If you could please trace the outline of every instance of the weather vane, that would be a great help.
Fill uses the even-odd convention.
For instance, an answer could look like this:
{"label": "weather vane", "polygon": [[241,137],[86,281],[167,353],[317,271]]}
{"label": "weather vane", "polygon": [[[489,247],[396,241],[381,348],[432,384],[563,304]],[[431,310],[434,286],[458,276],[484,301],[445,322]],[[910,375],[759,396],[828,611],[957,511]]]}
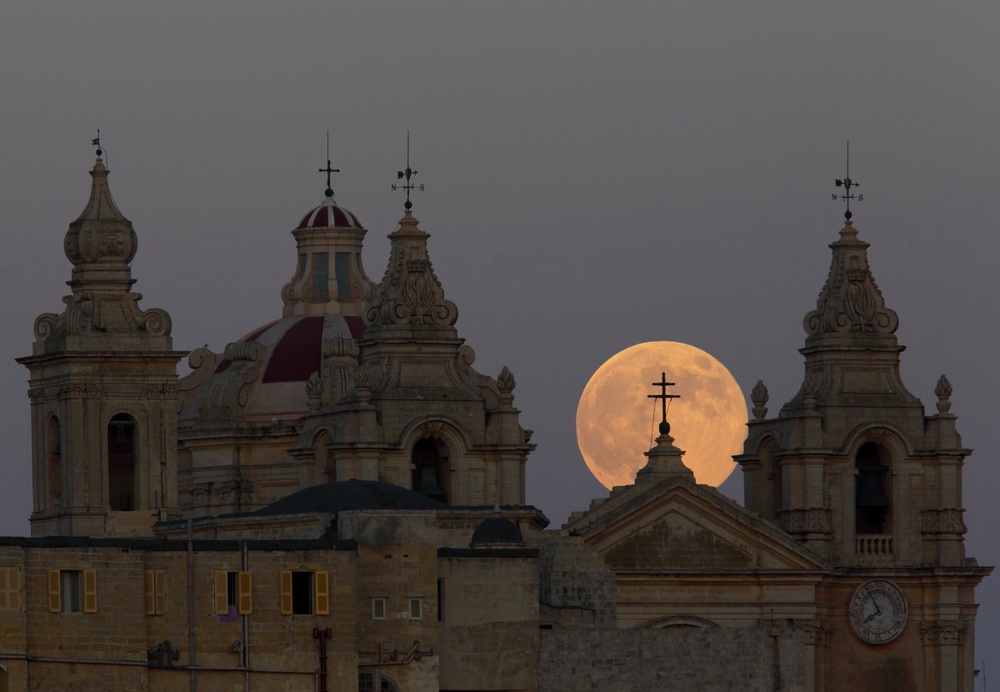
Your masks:
{"label": "weather vane", "polygon": [[662,404],[662,419],[659,425],[659,431],[661,435],[669,434],[670,426],[667,420],[667,416],[668,400],[673,399],[680,398],[680,395],[674,394],[667,394],[666,388],[669,386],[675,386],[675,383],[666,381],[665,376],[665,372],[661,372],[661,381],[652,383],[652,386],[660,388],[661,393],[657,394],[647,395],[647,398],[660,399]]}
{"label": "weather vane", "polygon": [[397,172],[397,180],[401,179],[405,179],[405,183],[400,185],[392,184],[390,188],[394,191],[401,189],[405,190],[406,194],[406,200],[404,206],[408,212],[412,207],[410,199],[410,194],[411,190],[424,191],[425,187],[424,184],[415,185],[411,181],[412,176],[416,175],[418,171],[410,167],[409,154],[409,129],[407,132],[407,145],[406,166],[405,170]]}
{"label": "weather vane", "polygon": [[840,195],[832,194],[833,201],[842,200],[846,201],[846,210],[844,214],[845,220],[849,222],[853,215],[850,209],[850,201],[856,198],[859,202],[863,200],[863,194],[860,193],[855,196],[851,191],[852,187],[859,187],[861,184],[851,179],[849,173],[850,151],[849,140],[847,143],[847,155],[846,159],[847,165],[847,171],[844,179],[836,179],[834,184],[838,187],[844,187],[844,194]]}
{"label": "weather vane", "polygon": [[98,127],[97,132],[97,137],[92,139],[92,145],[97,147],[96,155],[99,157],[102,157],[104,153],[101,147],[100,136],[100,130]]}
{"label": "weather vane", "polygon": [[326,180],[327,186],[325,192],[325,196],[331,199],[334,195],[331,185],[331,173],[336,172],[340,173],[340,169],[334,169],[331,167],[331,163],[329,151],[329,129],[327,132],[327,167],[318,171],[319,172],[326,172]]}

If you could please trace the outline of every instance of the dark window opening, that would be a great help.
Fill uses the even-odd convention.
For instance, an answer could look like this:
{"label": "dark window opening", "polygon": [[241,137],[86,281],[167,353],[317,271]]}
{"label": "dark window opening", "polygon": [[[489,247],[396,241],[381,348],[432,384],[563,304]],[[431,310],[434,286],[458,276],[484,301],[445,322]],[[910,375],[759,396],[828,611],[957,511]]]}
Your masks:
{"label": "dark window opening", "polygon": [[137,440],[135,420],[126,414],[118,414],[111,419],[108,428],[108,483],[110,508],[115,511],[128,511],[136,508],[135,501],[136,444]]}
{"label": "dark window opening", "polygon": [[351,300],[350,261],[350,253],[338,252],[335,255],[335,270],[337,286],[337,299],[342,302],[348,302]]}
{"label": "dark window opening", "polygon": [[327,302],[329,299],[329,260],[328,253],[314,253],[312,257],[313,295],[313,300],[319,302]]}
{"label": "dark window opening", "polygon": [[890,467],[887,463],[888,457],[884,449],[874,443],[866,443],[858,450],[855,460],[855,488],[856,534],[887,534],[887,521],[890,504],[888,500],[889,471]]}
{"label": "dark window opening", "polygon": [[53,417],[49,419],[47,446],[48,454],[48,475],[49,507],[59,507],[62,503],[62,472],[61,449],[61,432],[58,418]]}
{"label": "dark window opening", "polygon": [[293,571],[291,576],[292,578],[292,614],[312,614],[314,611],[314,573],[310,571]]}
{"label": "dark window opening", "polygon": [[419,439],[414,446],[411,454],[412,470],[412,489],[434,499],[447,503],[449,496],[449,484],[450,480],[447,445],[443,441],[433,437]]}
{"label": "dark window opening", "polygon": [[380,673],[374,672],[359,672],[358,681],[358,686],[359,692],[399,692],[399,688],[392,680]]}
{"label": "dark window opening", "polygon": [[235,612],[238,604],[238,596],[239,592],[238,585],[238,572],[234,571],[229,571],[227,574],[227,606],[230,607],[229,612]]}
{"label": "dark window opening", "polygon": [[62,570],[60,573],[60,603],[62,612],[81,612],[82,608],[82,571],[78,570]]}

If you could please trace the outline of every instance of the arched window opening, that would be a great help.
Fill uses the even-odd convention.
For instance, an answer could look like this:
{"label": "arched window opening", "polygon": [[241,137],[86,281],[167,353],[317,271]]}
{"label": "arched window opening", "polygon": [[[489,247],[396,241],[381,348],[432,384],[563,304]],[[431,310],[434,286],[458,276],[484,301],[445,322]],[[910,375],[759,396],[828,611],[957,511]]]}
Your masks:
{"label": "arched window opening", "polygon": [[49,419],[46,441],[48,488],[48,503],[50,507],[55,508],[62,506],[62,470],[61,447],[61,431],[58,418],[54,416]]}
{"label": "arched window opening", "polygon": [[768,503],[766,509],[772,521],[779,522],[781,518],[781,510],[785,509],[783,469],[780,460],[776,459],[773,453],[776,445],[773,440],[768,440],[761,448],[759,453],[765,475],[766,490],[764,494]]}
{"label": "arched window opening", "polygon": [[856,534],[887,534],[889,508],[889,474],[888,455],[885,449],[874,443],[865,443],[858,451],[855,458],[855,490]]}
{"label": "arched window opening", "polygon": [[450,479],[448,456],[448,448],[444,441],[434,437],[426,437],[417,441],[413,448],[411,455],[412,479],[412,489],[434,499],[447,503],[449,495]]}
{"label": "arched window opening", "polygon": [[110,508],[114,511],[128,511],[136,509],[135,496],[135,484],[137,453],[137,429],[134,419],[126,414],[117,414],[111,420],[108,426],[108,483]]}

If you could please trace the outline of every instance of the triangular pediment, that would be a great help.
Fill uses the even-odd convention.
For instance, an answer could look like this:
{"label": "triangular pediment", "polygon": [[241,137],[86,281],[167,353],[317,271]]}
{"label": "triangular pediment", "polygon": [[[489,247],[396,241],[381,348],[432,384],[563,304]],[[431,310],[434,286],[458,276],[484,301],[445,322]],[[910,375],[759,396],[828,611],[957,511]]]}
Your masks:
{"label": "triangular pediment", "polygon": [[700,570],[722,571],[737,570],[809,570],[826,567],[825,561],[772,524],[753,514],[711,487],[697,485],[683,478],[672,478],[646,487],[638,485],[617,489],[609,500],[565,527],[595,547],[611,569],[627,571]]}

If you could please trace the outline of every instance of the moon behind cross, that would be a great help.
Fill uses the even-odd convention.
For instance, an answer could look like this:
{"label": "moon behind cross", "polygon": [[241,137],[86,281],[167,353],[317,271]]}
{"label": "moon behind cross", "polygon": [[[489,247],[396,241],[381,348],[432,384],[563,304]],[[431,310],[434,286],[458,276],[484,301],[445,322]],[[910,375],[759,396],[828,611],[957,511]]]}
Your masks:
{"label": "moon behind cross", "polygon": [[671,402],[668,416],[675,445],[685,451],[684,462],[694,473],[697,482],[718,487],[736,468],[731,456],[740,453],[746,436],[747,404],[738,384],[723,364],[702,349],[680,342],[660,341],[634,345],[609,358],[592,376],[583,391],[577,409],[576,425],[578,446],[591,473],[606,488],[634,483],[636,472],[647,463],[643,454],[651,447],[650,434],[656,436],[655,425],[660,419],[659,402],[654,402],[657,411],[652,411],[647,395],[653,382],[658,380],[663,372],[677,385],[670,390],[682,397]]}

